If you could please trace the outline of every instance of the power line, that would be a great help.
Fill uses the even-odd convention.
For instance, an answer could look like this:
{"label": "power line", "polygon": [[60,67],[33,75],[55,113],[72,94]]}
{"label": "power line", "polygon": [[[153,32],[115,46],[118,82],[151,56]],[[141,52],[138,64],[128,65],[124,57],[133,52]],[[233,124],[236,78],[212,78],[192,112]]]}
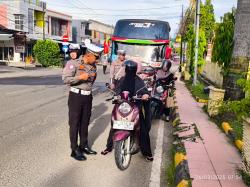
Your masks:
{"label": "power line", "polygon": [[78,4],[80,4],[87,8],[88,9],[93,10],[91,11],[95,12],[95,10],[87,6],[86,4],[79,0],[74,0],[80,3]]}
{"label": "power line", "polygon": [[[107,9],[109,8],[103,9],[98,9],[88,8],[88,9],[96,11],[112,11],[116,12],[127,11],[137,11],[154,10],[165,9],[177,7],[181,7],[181,5],[179,4],[177,5],[169,6],[155,7],[151,8],[131,9]],[[56,4],[50,3],[48,5],[52,4],[53,5],[54,5],[58,7],[67,8],[71,8],[78,9],[82,10],[83,9],[78,7],[72,6],[74,7],[70,6],[72,7],[68,6],[64,6],[54,3]]]}
{"label": "power line", "polygon": [[[120,17],[125,16],[125,17],[128,16],[134,16],[132,17],[137,16],[151,16],[155,17],[156,16],[160,16],[166,13],[157,14],[151,15],[153,14],[112,14],[96,13],[94,14],[90,13],[86,13],[83,15],[90,16],[122,16]],[[72,15],[76,14],[80,14],[77,12],[73,12],[71,13],[67,12]],[[74,7],[77,9],[81,9],[81,10],[83,9],[76,6]],[[11,6],[14,8],[16,7]],[[8,6],[12,7],[9,5],[8,5]],[[92,10],[89,8],[88,8],[88,9]],[[160,8],[162,7],[157,7]],[[34,3],[33,5],[35,5]],[[125,8],[124,10],[126,10]],[[136,10],[135,8],[134,10]],[[146,8],[145,10],[147,10]]]}
{"label": "power line", "polygon": [[[153,17],[158,16],[167,15],[164,13],[160,13],[162,14],[84,14],[85,17],[85,15],[88,16],[93,16],[91,15],[96,16],[155,16]],[[79,13],[77,12],[72,13],[74,16],[74,14],[78,14],[79,16]],[[174,14],[170,14],[168,15],[172,15]]]}

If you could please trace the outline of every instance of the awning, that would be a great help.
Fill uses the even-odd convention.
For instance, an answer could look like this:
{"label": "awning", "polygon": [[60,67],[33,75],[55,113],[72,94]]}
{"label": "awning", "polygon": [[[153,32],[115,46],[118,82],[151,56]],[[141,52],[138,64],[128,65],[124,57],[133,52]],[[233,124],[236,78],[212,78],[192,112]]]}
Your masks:
{"label": "awning", "polygon": [[0,41],[8,41],[12,39],[13,38],[13,34],[0,34]]}

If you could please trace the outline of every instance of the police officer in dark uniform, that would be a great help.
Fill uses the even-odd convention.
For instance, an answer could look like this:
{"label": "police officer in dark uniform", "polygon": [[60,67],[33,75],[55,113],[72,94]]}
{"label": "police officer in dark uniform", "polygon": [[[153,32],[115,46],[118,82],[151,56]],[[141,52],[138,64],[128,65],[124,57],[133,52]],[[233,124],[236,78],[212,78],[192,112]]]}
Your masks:
{"label": "police officer in dark uniform", "polygon": [[[94,151],[88,146],[88,128],[90,120],[91,115],[92,103],[92,87],[94,82],[96,78],[96,67],[95,63],[98,60],[103,49],[93,44],[92,45],[88,39],[85,42],[86,49],[87,47],[86,53],[78,58],[72,59],[68,61],[64,69],[62,78],[65,84],[67,84],[70,88],[69,96],[68,100],[69,114],[69,130],[71,147],[72,151],[71,156],[77,160],[87,160],[84,154],[93,155],[98,153]],[[76,53],[80,48],[73,45],[69,46],[70,54],[71,57],[76,55],[71,54],[72,53]],[[78,133],[80,137],[79,145],[78,142]]]}

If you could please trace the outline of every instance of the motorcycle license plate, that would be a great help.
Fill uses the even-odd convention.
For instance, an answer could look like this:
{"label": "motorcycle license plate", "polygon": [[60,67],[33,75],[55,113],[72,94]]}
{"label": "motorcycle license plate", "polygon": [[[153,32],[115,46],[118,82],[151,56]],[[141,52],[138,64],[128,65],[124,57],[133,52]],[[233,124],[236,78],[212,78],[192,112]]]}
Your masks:
{"label": "motorcycle license plate", "polygon": [[126,130],[133,130],[134,128],[134,122],[122,121],[114,121],[113,124],[113,129]]}

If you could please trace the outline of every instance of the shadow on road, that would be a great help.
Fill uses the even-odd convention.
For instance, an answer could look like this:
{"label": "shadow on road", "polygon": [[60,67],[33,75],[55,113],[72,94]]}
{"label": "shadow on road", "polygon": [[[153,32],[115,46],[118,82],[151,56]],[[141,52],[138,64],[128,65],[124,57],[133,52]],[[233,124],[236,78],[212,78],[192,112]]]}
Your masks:
{"label": "shadow on road", "polygon": [[26,76],[21,77],[5,78],[0,78],[0,85],[27,85],[31,86],[34,85],[63,85],[63,83],[61,77],[62,76],[56,75],[51,75],[49,76],[30,77]]}
{"label": "shadow on road", "polygon": [[97,105],[92,108],[92,114],[90,122],[91,123],[97,118],[101,116],[102,114],[106,112],[108,108],[105,103],[100,103],[102,104]]}
{"label": "shadow on road", "polygon": [[[97,120],[95,121],[94,125],[89,132],[89,146],[92,147],[97,138],[102,134],[110,123],[109,124],[110,120],[110,116],[112,115],[109,114],[105,114],[107,115],[104,115]],[[104,149],[105,145],[105,143],[103,146]]]}
{"label": "shadow on road", "polygon": [[76,168],[73,164],[73,166],[64,169],[58,173],[55,174],[50,177],[45,179],[45,181],[38,187],[49,186],[58,186],[62,187],[73,186],[79,186],[79,181],[76,180],[76,176],[78,176],[82,174],[79,167]]}

